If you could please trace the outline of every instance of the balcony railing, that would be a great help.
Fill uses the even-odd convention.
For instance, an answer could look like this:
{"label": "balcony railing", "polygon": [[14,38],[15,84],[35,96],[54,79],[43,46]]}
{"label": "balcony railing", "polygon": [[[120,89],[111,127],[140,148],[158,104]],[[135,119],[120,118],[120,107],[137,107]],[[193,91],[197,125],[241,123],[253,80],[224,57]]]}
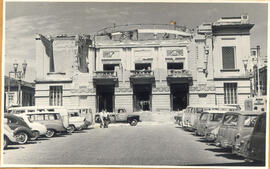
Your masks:
{"label": "balcony railing", "polygon": [[168,77],[177,77],[175,78],[180,77],[178,78],[187,77],[192,77],[192,75],[188,70],[180,69],[181,70],[177,69],[169,69],[168,72]]}
{"label": "balcony railing", "polygon": [[132,70],[131,72],[131,76],[129,77],[134,78],[138,78],[143,77],[141,78],[148,77],[152,77],[150,78],[154,77],[154,72],[151,70]]}
{"label": "balcony railing", "polygon": [[115,78],[117,78],[117,73],[115,71],[111,70],[108,70],[104,71],[98,71],[94,72],[94,78],[99,79]]}

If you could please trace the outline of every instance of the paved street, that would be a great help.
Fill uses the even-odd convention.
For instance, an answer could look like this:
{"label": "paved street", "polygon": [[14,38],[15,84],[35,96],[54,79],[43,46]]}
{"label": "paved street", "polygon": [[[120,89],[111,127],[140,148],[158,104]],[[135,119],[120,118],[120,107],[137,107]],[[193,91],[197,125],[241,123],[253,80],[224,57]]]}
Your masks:
{"label": "paved street", "polygon": [[99,165],[103,164],[108,165],[175,165],[179,166],[186,165],[223,165],[227,166],[238,165],[248,165],[242,158],[231,154],[230,152],[211,145],[206,144],[202,138],[191,135],[194,133],[184,131],[176,126],[171,124],[147,125],[141,123],[136,127],[132,127],[128,125],[114,125],[107,129],[90,129],[68,135],[60,136],[49,139],[42,137],[39,141],[30,143],[26,145],[12,145],[10,149],[4,151],[4,164],[48,164],[91,165]]}

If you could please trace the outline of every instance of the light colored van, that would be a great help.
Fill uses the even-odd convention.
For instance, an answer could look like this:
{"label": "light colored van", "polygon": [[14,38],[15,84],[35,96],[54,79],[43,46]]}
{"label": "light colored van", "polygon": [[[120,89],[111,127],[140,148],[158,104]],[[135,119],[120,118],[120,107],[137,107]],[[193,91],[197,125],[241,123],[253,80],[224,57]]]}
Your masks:
{"label": "light colored van", "polygon": [[69,118],[67,109],[62,106],[27,106],[25,107],[16,107],[10,108],[8,109],[8,113],[15,114],[31,113],[34,112],[55,112],[60,113],[63,123],[64,127],[67,128],[69,127]]}
{"label": "light colored van", "polygon": [[54,112],[31,112],[29,113],[25,113],[26,116],[28,116],[31,122],[37,122],[42,124],[46,126],[47,130],[45,136],[51,138],[49,137],[53,137],[55,134],[56,133],[65,133],[67,130],[68,129],[64,127],[62,119],[60,113]]}

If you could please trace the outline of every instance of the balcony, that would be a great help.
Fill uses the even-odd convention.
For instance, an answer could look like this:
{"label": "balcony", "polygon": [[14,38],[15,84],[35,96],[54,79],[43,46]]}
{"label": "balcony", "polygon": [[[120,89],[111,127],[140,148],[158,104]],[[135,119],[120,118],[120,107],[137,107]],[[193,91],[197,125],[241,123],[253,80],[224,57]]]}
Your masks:
{"label": "balcony", "polygon": [[155,81],[154,72],[151,70],[134,70],[130,71],[131,73],[130,77],[130,81],[133,83],[138,84],[153,83]]}
{"label": "balcony", "polygon": [[188,83],[192,82],[192,75],[188,70],[180,69],[171,69],[167,72],[168,74],[167,79],[168,83],[172,83],[170,84],[177,83]]}
{"label": "balcony", "polygon": [[112,70],[113,71],[109,70],[110,71],[106,70],[104,71],[96,71],[94,72],[93,81],[96,84],[114,84],[118,81],[118,77],[116,72]]}

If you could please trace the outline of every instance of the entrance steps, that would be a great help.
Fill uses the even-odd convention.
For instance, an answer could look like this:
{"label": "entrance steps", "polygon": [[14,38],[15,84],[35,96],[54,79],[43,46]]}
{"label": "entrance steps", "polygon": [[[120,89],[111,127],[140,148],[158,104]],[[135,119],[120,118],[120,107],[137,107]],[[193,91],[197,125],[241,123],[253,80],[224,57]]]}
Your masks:
{"label": "entrance steps", "polygon": [[[146,111],[142,112],[139,112],[140,116],[140,118],[144,123],[144,121],[146,122],[150,122],[167,123],[174,123],[174,113],[166,111],[162,112],[155,112]],[[136,113],[138,113],[137,111]]]}

